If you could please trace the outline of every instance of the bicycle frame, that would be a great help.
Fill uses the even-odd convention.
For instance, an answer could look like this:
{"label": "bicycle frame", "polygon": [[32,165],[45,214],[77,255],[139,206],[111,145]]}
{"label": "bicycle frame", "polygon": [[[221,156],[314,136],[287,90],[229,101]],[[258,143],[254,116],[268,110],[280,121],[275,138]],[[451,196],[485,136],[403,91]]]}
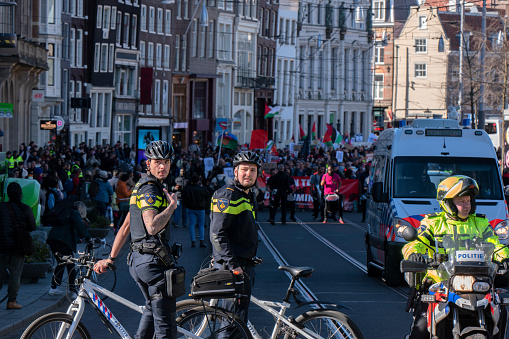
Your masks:
{"label": "bicycle frame", "polygon": [[[116,318],[100,298],[95,291],[97,291],[107,296],[121,304],[129,308],[142,314],[145,308],[145,306],[138,305],[96,284],[85,278],[81,285],[78,297],[70,305],[66,313],[73,316],[73,321],[70,327],[68,335],[69,339],[72,336],[84,312],[85,301],[90,300],[92,305],[101,313],[121,338],[126,339],[130,339],[132,338],[127,331]],[[200,339],[202,338],[180,327],[177,327],[178,332],[184,334],[187,338]],[[61,327],[56,338],[61,339],[65,328]],[[63,324],[60,326],[67,326],[67,324]]]}

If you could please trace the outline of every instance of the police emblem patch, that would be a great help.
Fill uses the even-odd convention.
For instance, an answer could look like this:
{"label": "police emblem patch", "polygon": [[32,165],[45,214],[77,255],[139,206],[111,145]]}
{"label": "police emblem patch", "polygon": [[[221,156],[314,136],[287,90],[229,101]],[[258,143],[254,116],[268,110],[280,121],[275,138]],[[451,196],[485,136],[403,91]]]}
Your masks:
{"label": "police emblem patch", "polygon": [[229,200],[227,199],[218,199],[217,202],[217,206],[219,210],[219,211],[223,212],[228,208],[229,204]]}
{"label": "police emblem patch", "polygon": [[150,205],[154,205],[156,202],[156,198],[155,194],[146,194],[144,195],[145,201],[146,203]]}
{"label": "police emblem patch", "polygon": [[418,235],[421,235],[425,230],[426,232],[427,226],[428,225],[420,225],[420,226],[417,231],[418,231]]}

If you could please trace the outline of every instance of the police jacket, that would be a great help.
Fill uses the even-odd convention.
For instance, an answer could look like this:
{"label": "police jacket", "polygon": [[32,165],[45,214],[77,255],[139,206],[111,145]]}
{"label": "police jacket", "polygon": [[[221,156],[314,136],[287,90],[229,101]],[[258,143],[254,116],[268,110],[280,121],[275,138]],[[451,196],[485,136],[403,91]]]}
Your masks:
{"label": "police jacket", "polygon": [[[142,178],[138,181],[133,189],[130,200],[130,209],[129,209],[131,216],[130,227],[132,242],[146,241],[159,243],[158,236],[149,235],[144,224],[142,213],[147,210],[153,209],[161,213],[168,205],[168,201],[167,201],[163,191],[163,186],[153,175],[149,175],[145,178]],[[168,241],[165,232],[168,225],[167,225],[159,233],[161,240],[165,245]]]}
{"label": "police jacket", "polygon": [[241,266],[246,259],[250,259],[256,255],[258,243],[257,228],[254,209],[253,207],[254,199],[252,192],[246,193],[241,189],[235,185],[225,185],[214,193],[211,204],[211,214],[210,237],[213,249],[213,255],[214,261],[220,264],[226,264],[229,269],[232,269]]}
{"label": "police jacket", "polygon": [[[479,238],[486,242],[490,242],[494,244],[496,253],[494,255],[493,260],[500,261],[509,257],[509,248],[500,249],[504,246],[499,242],[499,238],[494,233],[488,219],[482,214],[472,214],[464,221],[448,218],[445,212],[441,212],[428,215],[421,221],[418,238],[435,250],[435,239],[438,246],[438,253],[445,253],[442,243],[443,236],[448,234],[453,235],[455,231],[459,235],[461,240]],[[405,244],[402,251],[405,260],[413,253],[427,254],[432,259],[434,252],[418,240]],[[427,273],[428,278],[436,282],[440,281],[436,272],[429,270]]]}

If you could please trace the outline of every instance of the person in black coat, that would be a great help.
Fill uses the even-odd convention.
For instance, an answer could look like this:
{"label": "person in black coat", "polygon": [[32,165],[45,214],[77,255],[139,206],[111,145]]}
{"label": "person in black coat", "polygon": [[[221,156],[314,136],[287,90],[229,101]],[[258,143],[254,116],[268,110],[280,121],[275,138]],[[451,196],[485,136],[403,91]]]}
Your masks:
{"label": "person in black coat", "polygon": [[[16,241],[15,234],[15,228],[20,227],[30,232],[36,230],[35,218],[29,206],[21,202],[22,196],[22,190],[20,185],[15,182],[11,182],[7,188],[7,194],[9,198],[9,202],[0,202],[0,217],[2,221],[0,224],[0,290],[4,281],[6,269],[9,269],[10,275],[7,293],[8,300],[6,309],[19,309],[23,306],[17,303],[17,299],[24,259],[25,255]],[[9,210],[11,207],[17,220],[12,220]]]}
{"label": "person in black coat", "polygon": [[187,208],[189,221],[189,230],[191,241],[191,247],[195,247],[195,227],[198,223],[200,247],[206,247],[204,240],[204,227],[205,209],[210,207],[210,196],[208,190],[204,187],[200,185],[200,176],[194,174],[191,179],[191,183],[185,187],[182,193],[182,199],[183,205]]}
{"label": "person in black coat", "polygon": [[274,221],[278,206],[281,206],[281,213],[282,217],[281,221],[283,225],[286,224],[286,209],[288,193],[291,191],[289,177],[284,171],[284,165],[280,164],[278,167],[278,172],[274,175],[269,178],[267,182],[267,190],[270,192],[274,199],[274,207],[270,209],[270,217],[269,221],[273,226],[275,223]]}

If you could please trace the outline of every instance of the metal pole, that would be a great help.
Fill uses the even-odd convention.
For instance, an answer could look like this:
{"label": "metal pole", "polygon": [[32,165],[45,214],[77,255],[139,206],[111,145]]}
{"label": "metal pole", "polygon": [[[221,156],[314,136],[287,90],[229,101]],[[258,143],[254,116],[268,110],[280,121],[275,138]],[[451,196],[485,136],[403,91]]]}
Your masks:
{"label": "metal pole", "polygon": [[464,7],[466,1],[462,0],[461,4],[460,25],[460,45],[459,50],[460,48],[459,65],[459,91],[458,96],[459,116],[460,120],[463,121],[462,99],[463,93],[463,64],[464,42]]}
{"label": "metal pole", "polygon": [[481,48],[480,63],[480,82],[481,80],[480,89],[479,109],[478,114],[478,123],[476,127],[479,129],[484,129],[485,125],[484,99],[485,89],[485,77],[484,70],[485,72],[484,65],[485,60],[486,32],[486,0],[483,0],[482,19],[482,36],[483,40]]}
{"label": "metal pole", "polygon": [[220,146],[219,151],[217,162],[216,166],[217,165],[219,165],[219,160],[221,156],[221,152],[223,140],[224,134],[225,131],[222,131],[221,138]]}

